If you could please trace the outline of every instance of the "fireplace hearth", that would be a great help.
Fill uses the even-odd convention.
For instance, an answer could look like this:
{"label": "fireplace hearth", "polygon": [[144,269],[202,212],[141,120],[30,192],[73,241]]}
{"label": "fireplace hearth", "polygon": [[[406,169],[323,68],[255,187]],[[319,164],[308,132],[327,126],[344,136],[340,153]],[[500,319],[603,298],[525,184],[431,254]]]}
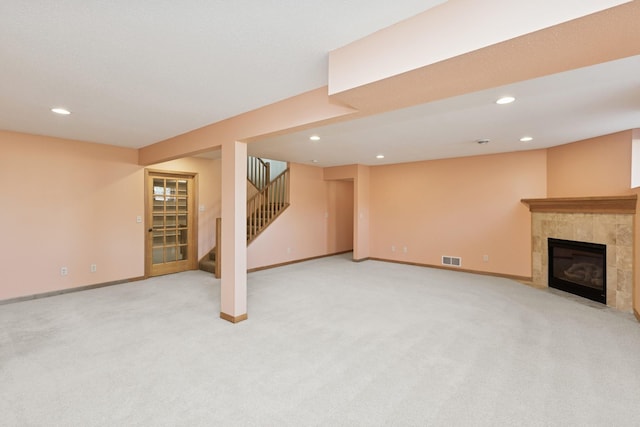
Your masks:
{"label": "fireplace hearth", "polygon": [[548,258],[549,262],[548,275],[548,286],[575,294],[601,303],[606,304],[606,281],[607,277],[606,264],[606,245],[594,243],[548,238]]}

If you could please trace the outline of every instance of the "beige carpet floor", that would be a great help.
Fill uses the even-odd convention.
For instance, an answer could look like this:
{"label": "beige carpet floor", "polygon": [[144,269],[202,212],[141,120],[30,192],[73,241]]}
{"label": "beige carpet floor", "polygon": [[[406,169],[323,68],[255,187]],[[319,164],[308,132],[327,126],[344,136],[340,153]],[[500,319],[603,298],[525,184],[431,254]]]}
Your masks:
{"label": "beige carpet floor", "polygon": [[0,426],[640,426],[640,325],[631,315],[561,294],[538,290],[505,279],[372,261],[353,263],[347,254],[249,274],[249,321],[234,325],[219,319],[219,282],[206,273],[194,271],[137,282],[0,306]]}

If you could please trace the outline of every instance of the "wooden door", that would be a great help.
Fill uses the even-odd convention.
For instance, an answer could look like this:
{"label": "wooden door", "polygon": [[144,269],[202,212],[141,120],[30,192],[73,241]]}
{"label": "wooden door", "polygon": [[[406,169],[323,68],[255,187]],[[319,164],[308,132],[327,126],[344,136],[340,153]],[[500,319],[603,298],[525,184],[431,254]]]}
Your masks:
{"label": "wooden door", "polygon": [[163,172],[146,171],[146,223],[147,227],[145,272],[147,276],[154,276],[178,272],[197,268],[197,240],[195,198],[197,181],[195,175],[167,173]]}

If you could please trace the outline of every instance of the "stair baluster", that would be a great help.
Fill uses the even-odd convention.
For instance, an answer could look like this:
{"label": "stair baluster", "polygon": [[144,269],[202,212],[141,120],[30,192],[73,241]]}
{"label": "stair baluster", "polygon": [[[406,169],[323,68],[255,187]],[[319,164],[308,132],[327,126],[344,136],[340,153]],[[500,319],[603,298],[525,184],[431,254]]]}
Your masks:
{"label": "stair baluster", "polygon": [[270,182],[258,193],[247,202],[247,244],[249,244],[272,222],[289,205],[288,194],[288,189],[289,169],[287,169]]}
{"label": "stair baluster", "polygon": [[[269,177],[271,164],[255,157],[248,157],[247,172],[247,177],[259,191],[247,201],[247,246],[289,206],[289,168],[285,170],[272,180]],[[216,245],[205,258],[200,261],[200,269],[212,272],[215,267],[216,278],[220,277],[220,252],[221,218],[217,218],[216,227]]]}

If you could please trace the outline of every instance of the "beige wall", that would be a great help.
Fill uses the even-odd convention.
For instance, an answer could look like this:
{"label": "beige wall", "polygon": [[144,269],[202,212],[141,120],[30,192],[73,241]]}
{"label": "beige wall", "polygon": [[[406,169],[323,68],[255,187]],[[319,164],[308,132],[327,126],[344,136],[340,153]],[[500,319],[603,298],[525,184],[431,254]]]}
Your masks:
{"label": "beige wall", "polygon": [[[630,130],[548,149],[548,191],[549,197],[609,196],[631,194],[640,194],[640,189],[631,189],[632,153],[632,144],[634,132]],[[640,241],[640,215],[636,214],[634,218],[634,278],[633,304],[636,312],[640,312],[640,253],[637,249]]]}
{"label": "beige wall", "polygon": [[[0,132],[0,190],[3,202],[0,211],[0,223],[4,224],[2,242],[0,299],[4,299],[142,276],[144,272],[144,224],[135,222],[138,215],[144,217],[143,172],[137,164],[137,150],[8,132]],[[68,275],[62,277],[59,270],[64,266],[68,268]],[[90,273],[90,264],[97,264],[97,272]]]}
{"label": "beige wall", "polygon": [[[2,281],[0,300],[144,276],[144,252],[145,224],[136,222],[137,216],[144,218],[144,168],[137,165],[138,153],[134,150],[105,145],[0,131],[0,175],[2,182],[0,189],[7,203],[0,211],[0,222],[7,225],[3,232]],[[291,206],[248,250],[249,268],[258,267],[349,250],[353,249],[353,182],[325,181],[322,168],[292,164]],[[205,209],[198,212],[198,258],[202,257],[215,243],[215,218],[220,216],[221,161],[199,158],[187,158],[151,165],[149,169],[197,173],[199,182],[198,205]],[[62,266],[69,268],[67,277],[59,275]],[[90,272],[90,264],[98,265],[95,273]]]}
{"label": "beige wall", "polygon": [[329,167],[324,169],[324,179],[329,180],[336,180],[349,181],[353,182],[353,217],[352,221],[353,237],[353,260],[364,260],[370,257],[370,167],[361,165],[348,165],[346,166]]}
{"label": "beige wall", "polygon": [[548,189],[548,197],[580,197],[622,195],[630,193],[631,177],[631,154],[632,130],[568,144],[548,149]]}
{"label": "beige wall", "polygon": [[353,250],[354,244],[354,186],[353,181],[329,181],[327,184],[327,204],[328,208],[327,217],[327,253],[338,253]]}
{"label": "beige wall", "polygon": [[[462,268],[478,271],[526,277],[531,276],[531,246],[530,215],[528,209],[520,202],[521,198],[546,197],[546,155],[544,150],[383,166],[371,168],[371,257],[440,266],[442,255],[462,257]],[[484,254],[489,256],[488,262],[483,261]]]}
{"label": "beige wall", "polygon": [[291,163],[290,194],[290,205],[248,248],[248,268],[251,269],[350,250],[353,246],[353,187],[349,182],[325,181],[322,168],[293,163]]}
{"label": "beige wall", "polygon": [[[3,277],[0,289],[0,300],[107,282],[130,279],[144,275],[144,252],[145,224],[135,222],[138,216],[144,217],[144,169],[137,165],[137,151],[118,147],[8,132],[0,132],[0,191],[5,202],[0,210],[0,223],[7,225],[3,231],[1,266]],[[157,169],[198,173],[200,185],[198,204],[206,209],[199,213],[199,257],[212,248],[215,237],[215,219],[220,213],[220,160],[189,158],[152,166]],[[60,276],[61,267],[68,267],[68,276]],[[91,263],[98,265],[95,273],[90,272]]]}
{"label": "beige wall", "polygon": [[[354,249],[371,257],[425,264],[441,265],[441,255],[462,256],[463,269],[527,277],[531,275],[530,238],[530,215],[519,199],[528,198],[619,195],[637,192],[630,189],[632,131],[628,131],[544,150],[373,167],[355,166],[325,169],[299,164],[291,164],[291,207],[248,248],[248,269]],[[6,202],[0,212],[0,223],[4,224],[2,267],[3,275],[0,299],[5,299],[136,277],[144,275],[144,224],[136,223],[136,216],[144,216],[144,168],[137,165],[137,152],[131,149],[0,131],[0,189]],[[199,214],[199,258],[213,246],[215,237],[214,219],[220,214],[220,160],[188,158],[150,166],[154,169],[199,173],[198,204],[205,207]],[[634,305],[640,308],[639,271],[636,267]],[[69,267],[68,276],[60,276],[61,266]],[[90,264],[98,264],[97,272],[90,274]],[[635,241],[640,240],[636,218]]]}

